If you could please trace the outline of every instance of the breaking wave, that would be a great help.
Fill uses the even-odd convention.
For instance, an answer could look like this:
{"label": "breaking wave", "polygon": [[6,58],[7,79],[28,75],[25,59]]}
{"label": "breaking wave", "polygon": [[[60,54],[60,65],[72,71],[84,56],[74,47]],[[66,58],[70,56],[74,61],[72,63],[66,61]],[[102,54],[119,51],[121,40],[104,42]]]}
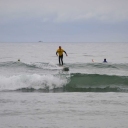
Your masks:
{"label": "breaking wave", "polygon": [[[92,63],[83,64],[85,63],[66,64],[71,70],[72,71],[78,71],[84,70],[84,72],[80,73],[73,72],[75,73],[69,72],[67,73],[57,71],[61,68],[56,64],[52,63],[44,63],[40,62],[36,63],[31,63],[29,64],[21,62],[16,62],[11,61],[7,62],[1,62],[0,65],[0,69],[1,73],[0,78],[0,91],[11,91],[32,92],[36,92],[34,91],[43,92],[94,92],[128,92],[128,77],[127,72],[128,68],[128,64],[110,64]],[[114,75],[107,73],[109,74],[102,74],[104,73],[99,71],[105,70],[105,69],[110,71],[114,70]],[[117,73],[118,71],[122,72],[118,75]],[[87,72],[88,70],[92,70],[92,72]],[[124,76],[121,75],[123,74]]]}
{"label": "breaking wave", "polygon": [[26,90],[30,91],[28,90],[40,90],[38,89],[43,90],[51,90],[55,88],[62,88],[65,84],[66,86],[67,80],[62,76],[47,75],[43,75],[34,74],[30,75],[16,75],[8,77],[2,76],[0,76],[0,91],[7,91]]}
{"label": "breaking wave", "polygon": [[28,75],[20,75],[7,77],[3,76],[0,76],[0,91],[13,91],[32,92],[36,92],[34,91],[43,92],[128,92],[128,76],[111,76],[107,75],[91,74],[87,74],[73,73],[75,74],[71,74],[69,77],[62,75],[40,75],[36,74]]}

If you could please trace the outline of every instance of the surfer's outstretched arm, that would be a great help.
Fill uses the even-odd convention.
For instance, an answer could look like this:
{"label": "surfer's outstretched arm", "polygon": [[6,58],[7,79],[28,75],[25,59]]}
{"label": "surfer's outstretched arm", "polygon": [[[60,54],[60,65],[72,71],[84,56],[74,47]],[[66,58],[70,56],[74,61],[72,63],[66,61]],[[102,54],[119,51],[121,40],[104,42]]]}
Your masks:
{"label": "surfer's outstretched arm", "polygon": [[57,53],[59,52],[56,52],[57,57],[59,55]]}
{"label": "surfer's outstretched arm", "polygon": [[64,52],[66,55],[67,56],[68,56],[65,50]]}

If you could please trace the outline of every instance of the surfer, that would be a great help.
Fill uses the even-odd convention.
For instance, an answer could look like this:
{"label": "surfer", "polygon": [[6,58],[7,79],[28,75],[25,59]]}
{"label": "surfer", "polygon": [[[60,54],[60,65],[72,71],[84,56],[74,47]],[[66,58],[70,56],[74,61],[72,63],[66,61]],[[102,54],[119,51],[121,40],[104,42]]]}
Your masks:
{"label": "surfer", "polygon": [[107,63],[106,58],[105,58],[103,62],[106,63]]}
{"label": "surfer", "polygon": [[61,47],[60,45],[58,50],[57,48],[56,55],[58,56],[59,54],[59,65],[63,65],[63,51],[66,55],[67,56],[66,50],[65,52]]}

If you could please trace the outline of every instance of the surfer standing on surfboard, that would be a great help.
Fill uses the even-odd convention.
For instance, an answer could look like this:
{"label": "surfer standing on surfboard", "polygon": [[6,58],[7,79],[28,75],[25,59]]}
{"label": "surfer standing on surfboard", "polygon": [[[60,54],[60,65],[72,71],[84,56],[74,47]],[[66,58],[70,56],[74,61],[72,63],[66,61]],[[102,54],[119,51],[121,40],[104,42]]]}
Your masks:
{"label": "surfer standing on surfboard", "polygon": [[64,51],[61,47],[60,45],[58,50],[57,48],[56,55],[58,56],[59,54],[59,65],[63,65],[63,51],[66,55],[67,56],[68,56],[66,52],[67,51]]}

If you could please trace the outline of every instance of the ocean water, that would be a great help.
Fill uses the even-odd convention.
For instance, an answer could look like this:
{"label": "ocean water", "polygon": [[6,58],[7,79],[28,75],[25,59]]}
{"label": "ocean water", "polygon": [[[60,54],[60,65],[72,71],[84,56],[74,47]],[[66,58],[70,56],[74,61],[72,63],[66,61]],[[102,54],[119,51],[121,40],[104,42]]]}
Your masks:
{"label": "ocean water", "polygon": [[[62,128],[109,128],[127,128],[128,126],[127,117],[128,119],[128,94],[128,47],[128,43],[92,43],[82,43],[76,42],[78,43],[0,43],[0,128]],[[64,66],[69,67],[69,71],[63,71],[62,67],[58,66],[58,58],[56,55],[56,51],[58,48],[58,46],[62,46],[63,49],[67,52],[68,56],[64,55]],[[107,58],[107,63],[103,63],[104,58]]]}

